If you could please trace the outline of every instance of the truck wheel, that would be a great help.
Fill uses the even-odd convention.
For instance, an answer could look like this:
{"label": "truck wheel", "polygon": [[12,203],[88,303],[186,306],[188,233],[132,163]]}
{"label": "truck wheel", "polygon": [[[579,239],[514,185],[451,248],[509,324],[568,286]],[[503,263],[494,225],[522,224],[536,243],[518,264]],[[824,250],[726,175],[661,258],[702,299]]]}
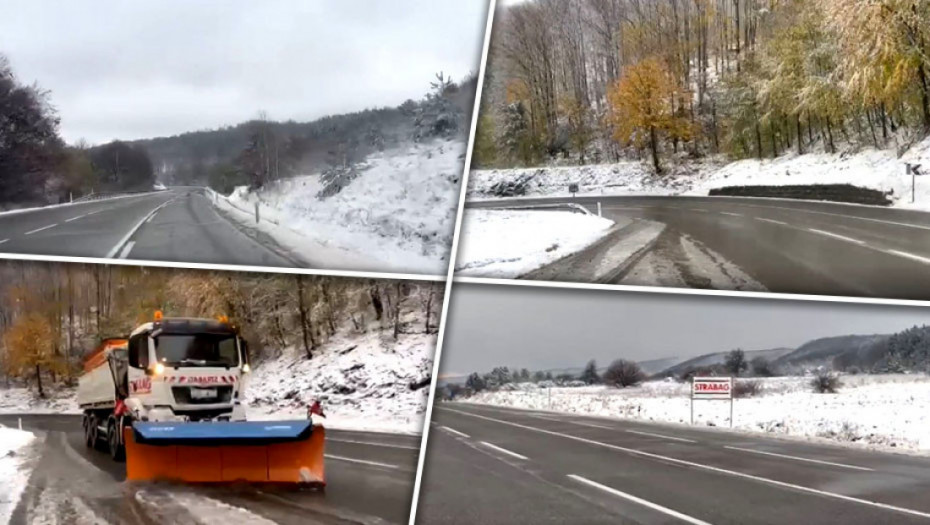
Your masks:
{"label": "truck wheel", "polygon": [[123,445],[120,441],[120,427],[115,419],[111,418],[108,423],[107,430],[107,439],[109,452],[111,457],[114,461],[121,462],[125,460],[125,450]]}
{"label": "truck wheel", "polygon": [[97,438],[96,434],[97,428],[96,418],[92,415],[85,414],[83,422],[84,428],[85,445],[89,448],[94,448],[96,443]]}

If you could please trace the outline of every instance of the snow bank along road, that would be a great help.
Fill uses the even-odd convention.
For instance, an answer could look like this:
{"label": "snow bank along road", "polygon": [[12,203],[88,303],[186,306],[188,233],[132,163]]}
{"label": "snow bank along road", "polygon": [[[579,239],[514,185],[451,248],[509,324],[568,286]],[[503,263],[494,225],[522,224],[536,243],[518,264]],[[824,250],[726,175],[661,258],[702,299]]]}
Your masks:
{"label": "snow bank along road", "polygon": [[[661,222],[668,226],[652,252],[675,253],[674,245],[681,244],[680,236],[687,236],[726,260],[714,262],[722,267],[733,264],[771,292],[884,297],[910,299],[930,299],[930,213],[917,211],[822,202],[720,197],[603,197],[508,199],[467,203],[470,208],[504,207],[559,202],[577,202],[596,212],[596,202],[601,202],[604,216],[614,220],[625,217]],[[710,287],[711,281],[691,280],[687,276],[701,273],[700,269],[688,268],[687,256],[670,262],[678,267],[685,286]],[[659,276],[657,283],[639,282],[630,284],[664,284]],[[567,274],[562,280],[573,280]]]}
{"label": "snow bank along road", "polygon": [[12,515],[11,524],[53,523],[68,524],[86,523],[117,524],[190,523],[232,525],[255,523],[303,524],[308,523],[407,523],[411,503],[420,436],[327,430],[326,455],[327,489],[323,492],[264,488],[248,486],[218,486],[202,487],[167,484],[125,484],[125,464],[112,462],[107,454],[84,447],[80,416],[48,415],[17,416],[2,415],[0,424],[14,427],[21,416],[24,429],[36,433],[40,450],[29,483]]}
{"label": "snow bank along road", "polygon": [[0,214],[0,252],[47,255],[121,258],[146,260],[287,267],[302,266],[294,258],[265,238],[246,233],[217,213],[209,199],[197,188],[175,188],[167,191],[10,213]]}
{"label": "snow bank along road", "polygon": [[638,523],[745,524],[830,523],[863,524],[892,523],[930,523],[930,459],[894,455],[725,432],[500,408],[484,405],[444,403],[434,409],[417,519],[418,523]]}

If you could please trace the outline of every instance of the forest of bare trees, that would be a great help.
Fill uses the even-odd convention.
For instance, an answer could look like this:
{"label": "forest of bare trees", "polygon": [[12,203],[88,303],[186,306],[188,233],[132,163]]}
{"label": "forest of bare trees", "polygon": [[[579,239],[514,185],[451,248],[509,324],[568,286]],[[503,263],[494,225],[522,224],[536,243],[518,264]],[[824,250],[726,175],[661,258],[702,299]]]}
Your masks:
{"label": "forest of bare trees", "polygon": [[313,276],[67,264],[6,261],[0,264],[0,374],[6,383],[17,382],[35,386],[41,394],[52,384],[73,384],[83,357],[105,337],[126,336],[136,325],[151,320],[155,310],[162,310],[166,316],[211,317],[227,315],[249,342],[253,358],[257,362],[277,356],[287,347],[299,348],[310,360],[321,345],[338,333],[360,333],[378,329],[396,340],[404,333],[435,333],[438,324],[443,292],[441,283],[375,280]]}
{"label": "forest of bare trees", "polygon": [[664,157],[692,158],[721,153],[734,158],[776,156],[789,151],[803,154],[814,149],[834,153],[843,146],[893,147],[925,135],[930,128],[930,2],[919,0],[573,0],[532,0],[503,9],[495,19],[476,144],[475,167],[533,166],[558,160],[571,165],[641,157],[661,173]]}

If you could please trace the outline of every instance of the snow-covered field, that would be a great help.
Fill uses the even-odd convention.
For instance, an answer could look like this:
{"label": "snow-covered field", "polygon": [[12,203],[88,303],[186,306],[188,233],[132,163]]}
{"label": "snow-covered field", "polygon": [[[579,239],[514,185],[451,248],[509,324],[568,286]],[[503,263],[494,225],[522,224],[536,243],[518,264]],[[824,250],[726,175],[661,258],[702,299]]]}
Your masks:
{"label": "snow-covered field", "polygon": [[581,250],[606,235],[614,221],[592,215],[567,211],[537,211],[468,209],[463,219],[461,235],[461,243],[456,262],[457,275],[479,275],[483,277],[510,278],[516,277]]}
{"label": "snow-covered field", "polygon": [[492,197],[491,189],[494,184],[532,174],[526,197],[553,196],[567,196],[569,183],[579,183],[581,195],[707,195],[711,189],[737,185],[789,185],[846,183],[890,193],[895,207],[930,210],[930,181],[917,177],[915,203],[911,203],[911,177],[905,173],[905,162],[930,166],[930,137],[912,147],[899,158],[894,149],[879,150],[867,148],[857,152],[789,154],[773,159],[758,160],[752,159],[728,163],[719,158],[670,166],[669,173],[660,177],[653,174],[644,163],[633,161],[623,161],[619,163],[569,167],[552,167],[472,171],[469,176],[468,199],[475,200]]}
{"label": "snow-covered field", "polygon": [[27,449],[36,437],[32,433],[0,426],[0,523],[8,523],[15,508],[28,481],[31,470],[28,465]]}
{"label": "snow-covered field", "polygon": [[253,419],[305,418],[307,405],[320,399],[326,418],[322,420],[325,426],[345,429],[421,433],[429,388],[412,391],[408,385],[429,376],[436,342],[436,334],[402,334],[398,342],[394,341],[389,330],[349,338],[337,337],[317,350],[312,360],[307,360],[301,349],[287,349],[280,358],[258,365],[247,383],[248,418]]}
{"label": "snow-covered field", "polygon": [[337,194],[323,199],[316,198],[321,186],[319,173],[279,181],[257,192],[250,192],[244,187],[237,188],[229,198],[218,200],[237,220],[254,225],[254,203],[260,203],[260,215],[264,220],[259,227],[286,247],[310,260],[337,259],[330,265],[342,269],[446,275],[457,207],[466,143],[460,140],[435,140],[373,155],[367,158],[359,175]]}
{"label": "snow-covered field", "polygon": [[[765,433],[804,439],[829,441],[847,445],[930,455],[930,377],[923,375],[857,375],[841,377],[843,385],[836,394],[819,394],[811,392],[810,377],[761,378],[762,392],[757,397],[736,399],[734,407],[734,430]],[[556,387],[549,390],[530,384],[520,384],[512,391],[484,392],[470,398],[467,402],[580,414],[688,425],[690,420],[689,384],[672,381],[649,381],[635,388],[615,389],[598,386],[572,388]],[[729,402],[703,400],[695,403],[695,425],[728,428]]]}

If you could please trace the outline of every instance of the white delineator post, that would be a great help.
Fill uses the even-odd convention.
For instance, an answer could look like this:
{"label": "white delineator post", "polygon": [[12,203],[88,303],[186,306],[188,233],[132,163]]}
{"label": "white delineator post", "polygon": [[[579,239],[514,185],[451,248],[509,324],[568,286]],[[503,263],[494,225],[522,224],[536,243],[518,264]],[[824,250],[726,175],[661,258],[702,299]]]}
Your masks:
{"label": "white delineator post", "polygon": [[694,400],[730,400],[730,416],[729,421],[731,429],[733,426],[733,418],[734,412],[732,392],[733,382],[733,378],[729,377],[695,377],[692,379],[691,400],[691,424],[694,425]]}
{"label": "white delineator post", "polygon": [[600,201],[598,202],[597,203],[597,213],[599,217],[602,217],[602,205]]}
{"label": "white delineator post", "polygon": [[255,217],[256,223],[257,225],[260,221],[259,204],[257,201],[255,204]]}

